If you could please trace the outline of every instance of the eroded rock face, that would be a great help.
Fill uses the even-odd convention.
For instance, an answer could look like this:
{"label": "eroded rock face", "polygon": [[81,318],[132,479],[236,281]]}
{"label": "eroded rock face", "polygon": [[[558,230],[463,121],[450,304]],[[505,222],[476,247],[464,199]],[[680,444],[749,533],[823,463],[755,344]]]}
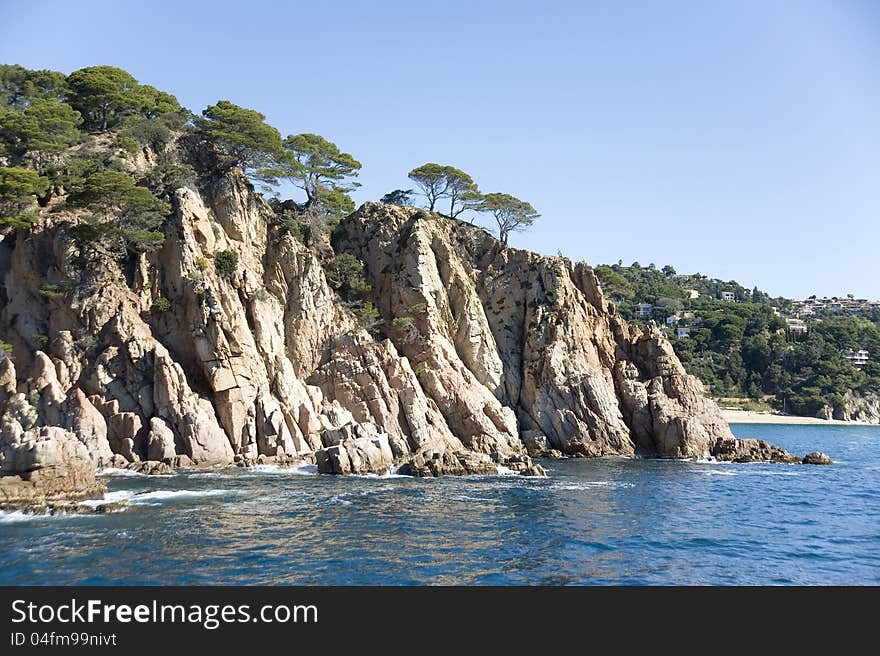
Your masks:
{"label": "eroded rock face", "polygon": [[[414,209],[367,203],[337,227],[332,248],[362,259],[382,321],[379,338],[365,331],[328,285],[321,259],[334,255],[327,244],[313,250],[277,228],[274,213],[237,169],[221,173],[205,146],[186,139],[168,151],[197,169],[200,184],[173,191],[162,249],[123,260],[92,253],[86,263],[69,230],[80,219],[56,198],[30,233],[5,235],[0,245],[0,337],[14,345],[14,360],[0,357],[0,434],[5,475],[59,481],[46,489],[94,488],[93,469],[110,466],[163,474],[171,467],[208,467],[308,459],[326,473],[381,473],[395,469],[417,476],[496,473],[499,466],[516,473],[543,474],[529,456],[604,456],[783,458],[771,448],[736,442],[715,405],[704,397],[700,383],[686,373],[659,330],[641,331],[617,317],[589,266],[503,246],[482,229]],[[238,254],[236,271],[219,274],[214,263],[222,250]],[[124,163],[136,179],[157,156],[149,153]],[[44,285],[64,286],[64,294],[42,294]],[[58,460],[71,459],[72,471],[63,474]],[[25,465],[32,450],[35,466]]]}
{"label": "eroded rock face", "polygon": [[447,425],[467,449],[484,453],[550,455],[556,452],[574,456],[631,455],[676,458],[705,457],[717,439],[733,438],[716,405],[704,397],[700,382],[686,374],[666,338],[654,327],[645,334],[616,316],[588,265],[505,247],[481,229],[414,209],[368,203],[341,224],[334,235],[334,247],[364,260],[373,290],[373,301],[381,312],[393,344],[409,360],[427,397],[435,402]]}

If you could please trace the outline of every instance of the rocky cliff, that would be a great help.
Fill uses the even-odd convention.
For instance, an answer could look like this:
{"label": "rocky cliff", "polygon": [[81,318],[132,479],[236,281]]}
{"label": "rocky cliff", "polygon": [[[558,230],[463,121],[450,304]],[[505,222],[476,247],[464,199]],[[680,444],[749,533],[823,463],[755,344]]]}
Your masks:
{"label": "rocky cliff", "polygon": [[[381,472],[393,467],[417,476],[494,472],[500,464],[531,475],[543,472],[529,457],[550,455],[694,458],[739,451],[730,430],[695,378],[688,376],[659,330],[643,331],[618,318],[588,265],[506,247],[477,227],[412,208],[367,203],[334,230],[332,248],[362,261],[382,323],[368,333],[330,287],[322,265],[334,252],[309,247],[278,228],[276,214],[236,168],[223,172],[205,145],[183,141],[169,147],[170,154],[197,169],[199,182],[172,191],[163,248],[146,254],[84,256],[70,232],[81,216],[65,204],[65,189],[56,188],[33,229],[5,233],[0,242],[0,338],[14,346],[12,356],[0,362],[0,455],[7,502],[37,493],[99,494],[95,467],[134,467],[151,473],[179,467],[309,459],[327,473]],[[138,181],[158,155],[147,149],[125,159],[126,171]],[[236,270],[218,275],[217,254],[231,251],[239,256]],[[785,452],[743,449],[757,459],[785,459]]]}
{"label": "rocky cliff", "polygon": [[875,424],[880,424],[880,393],[861,393],[848,391],[839,401],[832,405],[827,405],[820,410],[818,417],[825,419],[833,419],[847,421],[854,421]]}

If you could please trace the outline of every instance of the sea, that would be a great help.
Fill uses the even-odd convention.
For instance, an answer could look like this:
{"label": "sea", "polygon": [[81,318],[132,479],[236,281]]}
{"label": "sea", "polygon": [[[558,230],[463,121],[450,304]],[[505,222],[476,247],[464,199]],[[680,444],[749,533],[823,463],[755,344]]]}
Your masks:
{"label": "sea", "polygon": [[417,479],[397,475],[336,477],[318,474],[313,466],[239,468],[156,477],[121,471],[105,471],[109,500],[127,499],[131,505],[119,513],[49,516],[10,511],[0,513],[0,585],[608,585],[875,585],[880,583],[880,426],[732,425],[737,437],[760,437],[798,454],[821,449],[834,459],[833,466],[610,459],[541,460],[549,478],[526,478],[501,470],[498,475]]}

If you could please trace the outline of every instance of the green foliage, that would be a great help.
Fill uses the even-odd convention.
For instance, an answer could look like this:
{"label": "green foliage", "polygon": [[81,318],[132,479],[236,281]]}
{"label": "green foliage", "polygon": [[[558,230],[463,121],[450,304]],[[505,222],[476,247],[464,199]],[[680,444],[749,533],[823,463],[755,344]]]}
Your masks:
{"label": "green foliage", "polygon": [[208,267],[208,261],[203,257],[197,257],[194,262],[196,269],[201,272],[205,272]]}
{"label": "green foliage", "polygon": [[507,244],[510,232],[524,230],[534,222],[540,215],[530,204],[508,194],[500,193],[490,193],[482,196],[478,204],[474,207],[477,211],[491,213],[495,219],[499,230],[499,238],[503,244]]}
{"label": "green foliage", "polygon": [[31,227],[37,217],[36,198],[45,194],[49,186],[48,179],[31,170],[19,167],[0,167],[0,228],[7,227],[27,229]]}
{"label": "green foliage", "polygon": [[232,278],[238,269],[239,257],[238,252],[231,250],[226,250],[217,253],[214,258],[215,270],[219,277],[227,279]]}
{"label": "green foliage", "polygon": [[29,70],[19,65],[0,65],[0,105],[8,106],[19,109],[24,109],[36,99],[60,101],[64,96],[66,84],[66,77],[63,73],[47,70]]}
{"label": "green foliage", "polygon": [[157,297],[154,301],[152,305],[152,311],[156,313],[163,314],[169,312],[172,308],[172,304],[170,300],[166,298],[162,297]]}
{"label": "green foliage", "polygon": [[[681,318],[677,325],[689,327],[690,337],[685,339],[671,338],[674,349],[688,372],[700,378],[714,396],[774,400],[776,407],[795,414],[815,415],[826,406],[833,405],[848,391],[880,390],[880,358],[874,358],[860,371],[841,356],[843,348],[864,349],[880,357],[880,316],[872,319],[848,315],[824,317],[809,324],[809,333],[803,335],[787,332],[785,321],[774,313],[774,306],[782,309],[788,304],[782,299],[771,299],[757,288],[749,290],[733,281],[722,281],[697,274],[675,277],[671,266],[658,271],[649,267],[624,267],[618,264],[594,268],[604,291],[618,303],[618,310],[625,318],[634,319],[636,303],[651,303],[654,307],[653,318],[659,322],[683,307],[693,318]],[[733,291],[741,302],[729,303],[718,299],[721,291]],[[690,299],[689,289],[699,291],[699,298]]]}
{"label": "green foliage", "polygon": [[121,69],[110,66],[95,66],[81,69],[72,73],[67,79],[67,86],[69,90],[68,101],[73,108],[79,111],[84,118],[87,127],[103,132],[116,123],[126,113],[135,113],[142,109],[149,101],[141,86],[133,76]]}
{"label": "green foliage", "polygon": [[114,139],[113,144],[112,142],[113,147],[120,149],[130,155],[136,154],[140,149],[137,141],[122,134],[118,134]]}
{"label": "green foliage", "polygon": [[10,344],[0,339],[0,358],[11,357],[13,350],[13,346]]}
{"label": "green foliage", "polygon": [[39,294],[45,298],[50,299],[62,297],[75,289],[75,285],[68,283],[66,284],[44,284],[39,289]]}
{"label": "green foliage", "polygon": [[120,130],[122,135],[143,147],[149,147],[159,152],[171,141],[172,131],[164,122],[155,118],[150,118],[142,116],[129,116],[122,119]]}
{"label": "green foliage", "polygon": [[414,193],[412,189],[403,190],[401,189],[397,189],[386,194],[379,199],[381,203],[386,204],[404,206],[412,205]]}
{"label": "green foliage", "polygon": [[154,193],[160,197],[168,196],[178,188],[194,185],[197,177],[193,168],[187,164],[179,164],[168,162],[163,162],[155,166],[146,173],[145,182]]}
{"label": "green foliage", "polygon": [[408,312],[413,315],[418,315],[426,313],[428,307],[426,303],[420,303],[412,305],[408,308]]}
{"label": "green foliage", "polygon": [[452,166],[428,163],[409,171],[408,177],[418,185],[427,199],[429,211],[435,211],[436,203],[442,198],[450,198],[450,216],[455,217],[479,201],[480,197],[477,187],[470,175]]}
{"label": "green foliage", "polygon": [[328,283],[333,289],[342,294],[348,291],[355,290],[359,288],[363,279],[364,265],[358,258],[346,253],[338,254],[335,258],[324,263],[324,270]]}
{"label": "green foliage", "polygon": [[308,206],[321,201],[321,193],[341,192],[346,193],[360,185],[350,180],[358,175],[361,165],[352,155],[341,151],[335,144],[316,134],[305,133],[296,135],[288,135],[283,142],[283,154],[277,164],[277,176],[288,179],[306,192]]}
{"label": "green foliage", "polygon": [[81,141],[83,135],[78,128],[82,123],[82,116],[67,104],[41,98],[34,98],[23,110],[0,108],[0,152],[16,155],[21,155],[28,152],[49,153],[60,152]]}
{"label": "green foliage", "polygon": [[41,333],[35,333],[31,335],[31,342],[39,349],[45,348],[49,344],[49,339],[48,335]]}
{"label": "green foliage", "polygon": [[599,265],[593,269],[605,293],[610,295],[617,301],[624,299],[633,299],[635,291],[633,286],[627,279],[627,278],[608,266]]}
{"label": "green foliage", "polygon": [[216,105],[210,106],[202,112],[203,117],[194,119],[196,124],[206,138],[214,144],[226,157],[228,166],[239,166],[248,172],[270,166],[281,157],[282,146],[280,133],[274,128],[266,124],[264,115],[254,110],[244,108],[222,99]]}
{"label": "green foliage", "polygon": [[154,197],[147,188],[136,186],[133,180],[124,173],[108,171],[94,174],[84,180],[69,196],[68,203],[74,207],[83,207],[90,212],[84,219],[83,223],[74,228],[73,235],[83,245],[99,245],[116,253],[126,249],[133,252],[145,252],[158,249],[165,238],[159,230],[169,210],[168,206]]}
{"label": "green foliage", "polygon": [[383,322],[381,318],[378,310],[371,301],[367,300],[361,304],[356,305],[352,307],[352,311],[361,326],[376,338],[380,338],[380,328]]}

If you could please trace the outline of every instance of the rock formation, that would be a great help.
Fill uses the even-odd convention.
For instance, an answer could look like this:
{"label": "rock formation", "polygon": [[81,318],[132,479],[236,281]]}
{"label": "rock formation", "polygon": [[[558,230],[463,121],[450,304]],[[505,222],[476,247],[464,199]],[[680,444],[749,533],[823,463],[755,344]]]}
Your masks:
{"label": "rock formation", "polygon": [[[530,457],[547,456],[746,457],[785,461],[781,450],[738,443],[697,380],[686,374],[666,339],[654,326],[644,332],[618,317],[588,265],[507,247],[479,228],[418,209],[367,203],[336,227],[331,247],[310,248],[279,228],[273,211],[238,170],[219,167],[210,148],[187,135],[163,153],[197,169],[199,183],[173,191],[161,250],[121,258],[91,252],[87,258],[70,234],[80,215],[66,207],[64,189],[57,189],[34,228],[0,233],[0,338],[14,346],[12,357],[0,359],[0,439],[3,489],[41,488],[47,494],[95,494],[94,468],[127,466],[159,474],[181,466],[207,467],[252,462],[311,460],[327,474],[383,472],[393,468],[418,476],[496,472],[499,465],[530,475],[544,472]],[[352,254],[364,263],[372,298],[383,319],[378,337],[365,330],[328,284],[322,264],[335,252]],[[137,180],[158,155],[146,149],[123,163]],[[214,260],[224,250],[238,254],[236,271],[219,275]]]}

